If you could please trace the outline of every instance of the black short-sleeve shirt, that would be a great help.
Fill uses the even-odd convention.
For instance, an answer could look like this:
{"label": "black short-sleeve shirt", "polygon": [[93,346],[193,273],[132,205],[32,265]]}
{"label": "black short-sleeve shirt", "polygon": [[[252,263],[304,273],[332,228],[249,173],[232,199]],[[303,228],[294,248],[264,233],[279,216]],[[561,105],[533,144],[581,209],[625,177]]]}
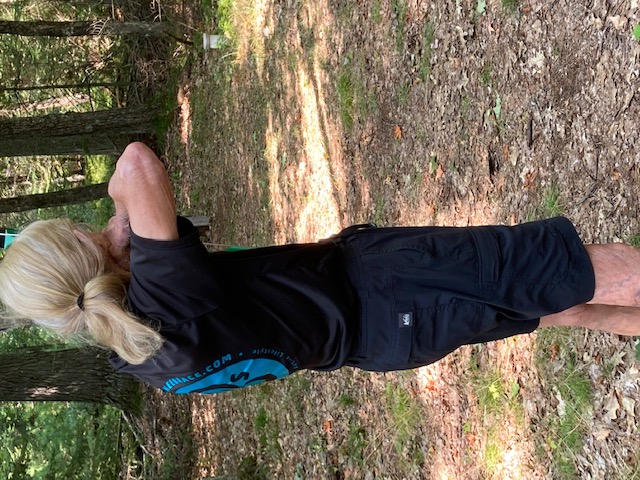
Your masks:
{"label": "black short-sleeve shirt", "polygon": [[131,365],[114,354],[110,361],[117,369],[134,375],[149,384],[174,393],[216,393],[283,377],[301,369],[333,370],[343,365],[350,351],[357,315],[352,288],[346,278],[339,249],[331,243],[292,245],[228,252],[209,253],[200,242],[197,231],[188,220],[178,217],[179,239],[174,241],[155,241],[131,234],[131,280],[128,293],[129,308],[136,314],[157,326],[165,341],[161,351],[154,357],[140,365]]}

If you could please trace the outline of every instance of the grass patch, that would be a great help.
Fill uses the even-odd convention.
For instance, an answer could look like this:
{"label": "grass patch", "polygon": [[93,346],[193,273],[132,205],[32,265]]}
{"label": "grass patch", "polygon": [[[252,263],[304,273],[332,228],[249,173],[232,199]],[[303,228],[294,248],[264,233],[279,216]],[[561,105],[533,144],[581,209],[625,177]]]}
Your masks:
{"label": "grass patch", "polygon": [[633,246],[637,248],[640,248],[640,233],[636,233],[636,234],[631,235],[627,240],[628,243]]}
{"label": "grass patch", "polygon": [[375,24],[379,24],[382,22],[382,18],[381,5],[380,0],[375,0],[371,8],[371,15],[373,20]]}
{"label": "grass patch", "polygon": [[402,53],[404,49],[406,27],[408,8],[405,0],[392,0],[392,10],[395,15],[396,19],[395,29],[396,39],[396,46],[398,53]]}
{"label": "grass patch", "polygon": [[[471,375],[471,383],[477,398],[478,409],[481,413],[481,422],[480,431],[487,432],[481,459],[481,466],[487,478],[498,478],[500,467],[506,460],[506,451],[512,444],[510,435],[505,432],[505,424],[515,424],[518,429],[524,428],[525,423],[520,386],[516,381],[506,379],[497,369],[492,368],[488,370],[480,369],[474,354],[471,359],[470,367]],[[471,426],[467,424],[465,428],[466,433],[471,431]]]}
{"label": "grass patch", "polygon": [[340,408],[347,408],[355,405],[356,404],[356,400],[351,396],[347,394],[342,394],[337,398],[337,403]]}
{"label": "grass patch", "polygon": [[418,401],[405,390],[393,384],[387,383],[385,387],[385,396],[388,409],[389,422],[394,438],[394,444],[396,449],[399,453],[404,451],[408,443],[415,434],[422,419],[422,412]]}
{"label": "grass patch", "polygon": [[481,84],[485,86],[490,86],[491,84],[491,78],[492,68],[491,64],[485,64],[481,73],[480,78]]}
{"label": "grass patch", "polygon": [[[546,418],[541,430],[546,436],[538,440],[546,449],[551,451],[554,461],[555,478],[562,480],[570,480],[580,478],[575,461],[576,455],[582,450],[584,434],[591,428],[593,393],[591,382],[585,373],[577,369],[578,359],[575,354],[577,350],[569,329],[565,328],[542,329],[538,336],[538,368],[546,384],[555,385],[555,393],[559,403],[556,409]],[[549,361],[551,356],[555,361],[556,365],[552,367]],[[559,361],[562,368],[556,367]]]}
{"label": "grass patch", "polygon": [[398,101],[399,105],[404,106],[408,105],[408,100],[411,87],[408,81],[407,81],[402,83],[402,84],[399,88],[397,93]]}
{"label": "grass patch", "polygon": [[518,9],[519,5],[519,0],[502,0],[502,5],[503,9],[511,13],[515,12]]}
{"label": "grass patch", "polygon": [[548,187],[545,190],[543,194],[542,205],[542,212],[544,216],[548,217],[552,217],[562,215],[564,211],[564,206],[561,200],[560,195],[560,190],[557,184],[553,183]]}
{"label": "grass patch", "polygon": [[526,217],[527,221],[554,217],[563,215],[565,207],[564,203],[561,197],[560,190],[556,183],[552,183],[543,190],[540,204],[529,212]]}
{"label": "grass patch", "polygon": [[276,460],[282,457],[282,449],[278,441],[280,434],[277,421],[270,416],[264,407],[261,406],[255,415],[253,424],[255,433],[258,438],[258,442],[261,450],[264,455],[272,459]]}
{"label": "grass patch", "polygon": [[338,78],[337,89],[339,99],[340,111],[340,117],[344,128],[348,131],[352,129],[356,112],[356,88],[350,71],[343,71]]}
{"label": "grass patch", "polygon": [[428,79],[431,69],[431,56],[432,52],[431,45],[433,43],[435,35],[435,29],[431,23],[427,22],[424,27],[422,36],[423,42],[423,49],[419,69],[419,77],[422,82],[424,82]]}

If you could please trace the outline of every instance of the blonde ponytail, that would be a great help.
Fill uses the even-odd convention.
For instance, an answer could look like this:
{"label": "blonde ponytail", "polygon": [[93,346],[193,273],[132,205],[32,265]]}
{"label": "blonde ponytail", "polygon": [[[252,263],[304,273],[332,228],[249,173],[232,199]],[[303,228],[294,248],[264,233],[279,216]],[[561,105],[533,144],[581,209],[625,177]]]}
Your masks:
{"label": "blonde ponytail", "polygon": [[79,227],[65,219],[36,221],[23,230],[7,251],[5,257],[0,264],[0,300],[5,307],[4,318],[11,320],[27,318],[36,324],[50,329],[64,337],[80,336],[89,342],[102,345],[113,350],[122,358],[131,364],[140,364],[155,354],[162,344],[162,338],[158,332],[143,323],[126,309],[128,273],[114,269],[103,246],[90,238],[90,233],[79,231]]}

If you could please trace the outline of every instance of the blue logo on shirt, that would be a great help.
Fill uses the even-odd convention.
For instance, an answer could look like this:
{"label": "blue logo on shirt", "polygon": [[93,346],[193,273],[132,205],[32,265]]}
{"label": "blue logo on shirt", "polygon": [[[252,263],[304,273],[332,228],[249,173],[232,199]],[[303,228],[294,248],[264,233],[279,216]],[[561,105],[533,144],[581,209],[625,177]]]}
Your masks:
{"label": "blue logo on shirt", "polygon": [[[174,377],[167,381],[163,387],[164,391],[180,394],[194,393],[211,394],[258,384],[267,381],[279,379],[287,376],[298,368],[297,362],[279,351],[268,349],[259,349],[252,352],[257,358],[247,358],[239,354],[239,358],[234,361],[231,354],[227,354],[214,361],[201,372],[195,372],[185,377]],[[287,368],[285,361],[291,365]],[[271,358],[266,358],[261,355],[267,355]]]}
{"label": "blue logo on shirt", "polygon": [[241,388],[246,386],[258,384],[270,380],[275,380],[289,375],[289,370],[281,363],[275,360],[258,358],[259,359],[244,360],[228,366],[217,372],[189,385],[177,389],[174,393],[181,394],[196,392],[205,394],[218,393],[233,389]]}

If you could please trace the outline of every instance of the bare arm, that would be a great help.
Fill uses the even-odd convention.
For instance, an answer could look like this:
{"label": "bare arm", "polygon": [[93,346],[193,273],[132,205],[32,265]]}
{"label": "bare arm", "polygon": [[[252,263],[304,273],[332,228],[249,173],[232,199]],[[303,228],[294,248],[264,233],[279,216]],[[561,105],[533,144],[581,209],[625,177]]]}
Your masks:
{"label": "bare arm", "polygon": [[115,171],[109,183],[109,194],[115,203],[116,213],[105,230],[105,234],[112,241],[112,248],[121,248],[125,242],[128,247],[128,234],[127,225],[130,224],[131,230],[141,237],[157,240],[173,240],[178,238],[176,222],[176,206],[170,181],[163,165],[156,155],[144,144],[137,142],[129,145],[118,160]]}

